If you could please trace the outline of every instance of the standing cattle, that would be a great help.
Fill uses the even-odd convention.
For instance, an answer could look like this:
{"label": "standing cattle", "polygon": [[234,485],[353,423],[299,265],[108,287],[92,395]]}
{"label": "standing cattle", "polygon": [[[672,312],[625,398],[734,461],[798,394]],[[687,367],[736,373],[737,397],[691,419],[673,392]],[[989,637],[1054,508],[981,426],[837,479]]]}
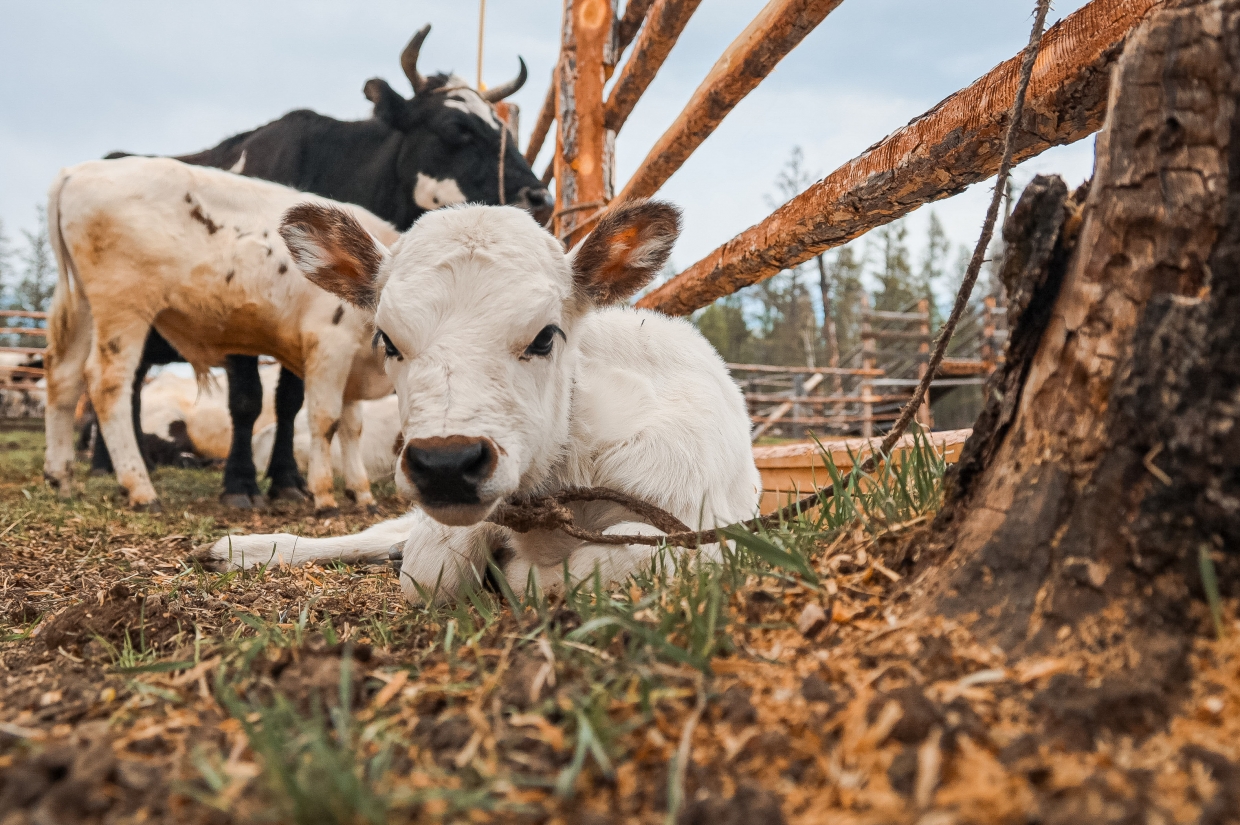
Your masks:
{"label": "standing cattle", "polygon": [[[333,433],[340,433],[347,490],[360,506],[374,504],[357,448],[361,425],[357,401],[389,394],[392,389],[373,346],[370,314],[351,308],[298,275],[277,230],[280,214],[309,196],[286,187],[167,159],[130,158],[86,163],[64,170],[52,187],[48,207],[49,231],[60,268],[49,324],[46,363],[48,387],[46,478],[65,495],[71,492],[73,461],[73,411],[86,379],[102,435],[108,441],[119,482],[127,489],[132,507],[158,509],[158,501],[137,446],[131,419],[132,382],[150,326],[154,326],[201,374],[230,354],[270,353],[286,368],[304,376],[312,441],[308,483],[319,513],[335,509],[329,444]],[[372,236],[390,243],[398,237],[392,226],[358,207],[340,205]]]}
{"label": "standing cattle", "polygon": [[[430,30],[429,24],[417,32],[401,54],[401,64],[415,94],[407,100],[382,79],[367,80],[363,92],[374,105],[374,117],[365,121],[341,121],[307,110],[294,111],[260,128],[231,137],[213,148],[177,159],[195,165],[210,166],[275,182],[318,195],[359,205],[404,231],[426,211],[462,202],[517,205],[541,219],[547,218],[553,200],[518,151],[515,138],[504,130],[493,105],[521,88],[527,76],[523,60],[516,79],[479,93],[456,75],[422,75],[417,66],[420,49]],[[233,417],[233,443],[225,469],[223,501],[234,506],[247,507],[261,502],[250,446],[261,391],[254,356],[229,357],[230,407]],[[297,497],[303,483],[293,456],[293,419],[303,401],[301,379],[284,370],[276,395],[277,432],[268,470],[272,497]],[[180,359],[154,332],[136,373],[140,380],[149,365]],[[92,466],[107,468],[105,454],[97,452]]]}
{"label": "standing cattle", "polygon": [[[426,215],[390,251],[372,240],[348,214],[308,203],[289,212],[281,230],[298,265],[312,281],[372,314],[399,400],[403,446],[397,480],[421,510],[349,537],[308,539],[285,535],[225,536],[205,553],[214,566],[255,566],[280,558],[286,561],[386,559],[392,542],[403,542],[402,588],[412,601],[435,588],[446,599],[483,577],[491,554],[519,589],[531,573],[544,588],[561,582],[564,562],[574,580],[599,572],[608,581],[622,580],[651,561],[654,547],[589,544],[559,531],[516,533],[485,521],[500,502],[515,495],[549,493],[569,487],[605,486],[656,504],[690,525],[715,526],[749,518],[756,512],[761,484],[749,444],[750,423],[743,398],[717,353],[689,322],[655,313],[603,306],[631,297],[660,270],[678,233],[678,212],[666,204],[645,201],[622,205],[606,216],[573,254],[566,257],[558,241],[519,211],[500,207],[462,207]],[[622,534],[652,532],[624,507],[608,502],[570,504],[579,527]],[[701,548],[717,556],[718,546]]]}

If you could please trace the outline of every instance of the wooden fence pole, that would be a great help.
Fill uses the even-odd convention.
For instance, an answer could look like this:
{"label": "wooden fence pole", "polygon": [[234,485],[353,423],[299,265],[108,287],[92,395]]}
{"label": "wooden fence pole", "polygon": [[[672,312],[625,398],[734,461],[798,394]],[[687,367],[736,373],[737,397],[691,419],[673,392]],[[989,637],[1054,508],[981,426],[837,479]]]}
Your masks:
{"label": "wooden fence pole", "polygon": [[995,327],[994,312],[996,300],[992,294],[983,298],[983,307],[981,341],[981,356],[987,375],[992,374],[996,366]]}
{"label": "wooden fence pole", "polygon": [[715,129],[737,103],[758,85],[783,58],[843,0],[770,0],[749,25],[728,47],[699,86],[682,112],[655,144],[619,196],[620,201],[652,196]]}
{"label": "wooden fence pole", "polygon": [[646,23],[638,35],[630,55],[622,67],[605,105],[605,122],[607,127],[616,132],[620,130],[640,98],[654,78],[701,0],[657,0],[649,11]]}
{"label": "wooden fence pole", "polygon": [[[929,301],[926,298],[918,301],[917,310],[923,319],[919,322],[919,332],[922,337],[918,347],[918,359],[917,372],[918,380],[923,379],[928,369],[932,338],[931,339]],[[933,421],[930,403],[930,392],[927,392],[922,404],[917,411],[916,420],[928,430],[932,428]]]}
{"label": "wooden fence pole", "polygon": [[605,128],[603,110],[603,89],[616,61],[616,0],[565,0],[562,52],[557,91],[558,129],[554,174],[557,188],[553,232],[570,247],[583,237],[593,213],[606,206],[613,194],[614,132]]}
{"label": "wooden fence pole", "polygon": [[[875,369],[877,361],[875,349],[875,340],[871,326],[869,313],[870,305],[868,294],[862,289],[861,294],[861,313],[860,336],[862,344],[862,368],[867,369]],[[872,383],[868,376],[861,382],[862,412],[862,436],[866,438],[873,437],[874,419]]]}

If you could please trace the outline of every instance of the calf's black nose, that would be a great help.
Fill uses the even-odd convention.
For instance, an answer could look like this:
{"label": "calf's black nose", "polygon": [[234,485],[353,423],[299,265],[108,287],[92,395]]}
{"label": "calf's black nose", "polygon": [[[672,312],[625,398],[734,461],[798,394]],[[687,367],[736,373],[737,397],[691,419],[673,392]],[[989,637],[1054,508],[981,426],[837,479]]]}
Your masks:
{"label": "calf's black nose", "polygon": [[424,505],[479,504],[478,486],[492,476],[497,462],[497,451],[489,439],[458,436],[414,439],[406,445],[402,458],[402,470],[417,489]]}

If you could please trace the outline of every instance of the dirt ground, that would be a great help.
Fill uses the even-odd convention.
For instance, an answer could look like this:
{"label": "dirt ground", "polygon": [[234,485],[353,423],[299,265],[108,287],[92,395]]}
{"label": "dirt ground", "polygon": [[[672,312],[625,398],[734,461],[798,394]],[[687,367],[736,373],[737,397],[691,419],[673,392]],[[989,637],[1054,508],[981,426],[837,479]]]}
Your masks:
{"label": "dirt ground", "polygon": [[0,432],[0,824],[96,822],[298,822],[761,823],[1240,823],[1240,624],[1235,603],[1225,603],[1221,640],[1204,604],[1185,689],[1177,696],[1119,693],[1108,709],[1074,704],[1074,695],[1123,644],[1102,634],[1074,640],[1059,657],[1015,661],[976,642],[965,623],[922,614],[904,587],[916,569],[916,548],[933,512],[838,525],[820,532],[797,526],[752,556],[711,571],[688,566],[649,580],[548,601],[486,591],[457,605],[422,607],[403,603],[394,573],[384,566],[271,569],[247,575],[205,573],[186,560],[191,549],[232,529],[326,535],[359,528],[403,509],[390,486],[379,488],[380,516],[349,512],[325,522],[296,507],[241,516],[218,506],[218,471],[161,469],[154,478],[165,507],[162,515],[128,513],[111,479],[90,479],[78,499],[62,503],[43,487],[41,432]]}

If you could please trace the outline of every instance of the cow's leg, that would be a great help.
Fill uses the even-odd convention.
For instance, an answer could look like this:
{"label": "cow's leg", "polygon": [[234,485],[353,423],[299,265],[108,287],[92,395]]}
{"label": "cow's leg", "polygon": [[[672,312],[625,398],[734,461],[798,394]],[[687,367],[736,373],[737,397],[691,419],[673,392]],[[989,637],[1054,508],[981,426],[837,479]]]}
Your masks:
{"label": "cow's leg", "polygon": [[372,512],[377,511],[361,451],[361,437],[363,426],[360,401],[344,403],[337,434],[340,444],[342,463],[347,495],[361,507],[365,507]]}
{"label": "cow's leg", "polygon": [[79,297],[77,306],[68,307],[61,303],[54,305],[50,326],[57,338],[50,343],[45,357],[46,381],[45,429],[46,446],[44,474],[47,481],[63,497],[71,497],[74,462],[74,421],[77,404],[86,386],[85,365],[91,351],[92,327],[90,310],[83,297]]}
{"label": "cow's leg", "polygon": [[[141,426],[141,391],[150,366],[144,359],[136,369],[131,391],[132,403],[132,419],[136,442],[148,471],[155,467],[145,448],[143,432]],[[113,474],[114,468],[106,442],[101,436],[95,439],[92,452],[90,476],[101,476]]]}
{"label": "cow's leg", "polygon": [[333,471],[331,459],[330,442],[340,424],[343,404],[342,398],[350,363],[324,352],[322,357],[307,358],[306,376],[312,379],[306,382],[306,402],[309,433],[308,486],[313,497],[316,514],[322,516],[334,515],[339,512],[333,493]]}
{"label": "cow's leg", "polygon": [[271,563],[304,564],[337,560],[347,562],[373,562],[386,561],[393,546],[405,543],[415,525],[428,520],[421,512],[414,511],[400,517],[379,523],[360,533],[340,537],[304,538],[290,534],[262,534],[227,536],[218,540],[209,549],[194,553],[209,569],[249,568]]}
{"label": "cow's leg", "polygon": [[232,421],[232,439],[224,473],[224,491],[220,499],[226,506],[244,509],[249,509],[262,503],[263,499],[257,483],[252,451],[253,428],[262,408],[262,389],[258,368],[258,358],[254,356],[230,355],[227,359],[229,382],[229,408]]}
{"label": "cow's leg", "polygon": [[[174,360],[179,360],[180,356],[171,348],[153,327],[148,333],[143,348],[141,361],[135,373],[132,392],[133,404],[133,423],[136,440],[148,470],[154,469],[154,463],[147,451],[141,424],[141,391],[150,368],[155,364],[169,363]],[[90,475],[94,476],[111,475],[114,470],[105,440],[100,436],[95,441],[92,451]]]}
{"label": "cow's leg", "polygon": [[133,377],[141,360],[143,345],[149,326],[139,319],[113,317],[107,320],[95,318],[94,347],[85,365],[90,396],[98,417],[101,433],[109,448],[118,481],[128,492],[130,505],[137,509],[161,510],[159,503],[137,443],[132,416]]}
{"label": "cow's leg", "polygon": [[306,501],[307,485],[296,463],[294,448],[294,421],[304,401],[304,383],[301,378],[287,369],[282,367],[275,395],[276,431],[266,476],[272,481],[267,495],[274,499]]}

